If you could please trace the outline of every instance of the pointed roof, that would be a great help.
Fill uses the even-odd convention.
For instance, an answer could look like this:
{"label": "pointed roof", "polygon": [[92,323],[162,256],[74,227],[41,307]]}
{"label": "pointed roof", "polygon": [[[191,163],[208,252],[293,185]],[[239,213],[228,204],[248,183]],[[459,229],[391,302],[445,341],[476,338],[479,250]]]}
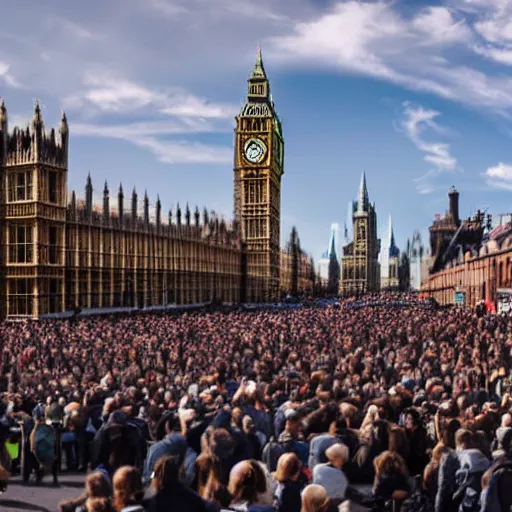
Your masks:
{"label": "pointed roof", "polygon": [[365,174],[365,172],[363,171],[361,179],[358,197],[358,212],[365,212],[368,210],[369,200]]}
{"label": "pointed roof", "polygon": [[336,246],[335,236],[335,232],[333,231],[331,235],[331,241],[329,251],[329,258],[332,258],[337,259]]}
{"label": "pointed roof", "polygon": [[39,102],[37,99],[35,102],[33,119],[32,120],[33,125],[40,124],[43,122],[42,115]]}
{"label": "pointed roof", "polygon": [[397,246],[396,246],[393,228],[391,215],[390,214],[389,221],[389,257],[398,257],[400,252]]}
{"label": "pointed roof", "polygon": [[67,133],[68,129],[68,127],[67,118],[64,110],[62,110],[61,113],[61,118],[59,130],[62,133]]}
{"label": "pointed roof", "polygon": [[250,79],[267,79],[266,73],[264,68],[262,56],[262,50],[260,45],[258,45],[257,58],[255,65],[251,74]]}
{"label": "pointed roof", "polygon": [[0,105],[0,122],[6,122],[7,120],[7,110],[6,108],[4,99],[2,98]]}

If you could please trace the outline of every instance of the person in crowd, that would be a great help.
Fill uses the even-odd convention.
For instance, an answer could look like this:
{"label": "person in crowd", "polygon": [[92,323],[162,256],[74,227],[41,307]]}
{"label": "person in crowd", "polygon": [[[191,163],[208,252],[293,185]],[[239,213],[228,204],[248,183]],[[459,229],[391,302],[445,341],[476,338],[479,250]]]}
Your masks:
{"label": "person in crowd", "polygon": [[113,504],[115,512],[144,512],[144,508],[142,504],[144,493],[140,471],[136,468],[132,466],[123,466],[116,470],[113,479]]}
{"label": "person in crowd", "polygon": [[316,465],[313,471],[313,483],[320,485],[325,488],[328,496],[332,501],[336,500],[340,502],[344,499],[348,484],[347,479],[343,471],[343,466],[347,463],[349,456],[348,446],[338,443],[332,445],[326,450],[325,455],[328,462],[324,464],[320,464]]}
{"label": "person in crowd", "polygon": [[302,492],[301,497],[302,503],[301,512],[332,512],[336,507],[332,506],[326,491],[321,485],[313,484],[309,484]]}
{"label": "person in crowd", "polygon": [[[148,512],[163,512],[169,510],[181,510],[193,512],[205,512],[209,510],[216,510],[215,506],[208,507],[205,501],[185,484],[180,481],[180,469],[184,459],[178,455],[163,455],[156,463],[151,485],[152,496],[145,499],[145,507]],[[211,498],[215,497],[213,488]]]}
{"label": "person in crowd", "polygon": [[[303,465],[297,483],[324,472],[347,479],[345,497],[357,501],[353,486],[375,483],[375,499],[391,499],[397,490],[411,494],[408,476],[423,475],[425,492],[434,497],[436,512],[456,510],[471,494],[485,496],[491,507],[508,477],[508,433],[511,426],[512,319],[507,316],[462,309],[435,309],[435,305],[412,294],[384,293],[298,307],[210,312],[92,317],[32,322],[0,323],[0,426],[13,441],[21,424],[24,441],[8,463],[14,473],[19,466],[27,480],[29,471],[78,469],[99,471],[111,482],[117,469],[127,465],[138,469],[151,489],[143,504],[149,504],[153,495],[167,496],[164,483],[156,493],[154,479],[158,462],[168,456],[180,462],[176,479],[171,466],[164,472],[176,493],[198,492],[206,507],[272,508],[277,484],[269,474],[277,469],[281,457],[294,454]],[[47,450],[43,435],[32,447],[30,440],[34,424],[55,429],[55,451]],[[348,450],[341,459],[329,459],[329,449],[342,445]],[[484,488],[476,482],[483,471]],[[428,465],[430,449],[436,448]]]}
{"label": "person in crowd", "polygon": [[375,470],[375,479],[372,491],[373,497],[384,503],[393,499],[397,492],[410,493],[410,487],[409,476],[405,461],[398,453],[389,451],[384,451],[374,460]]}
{"label": "person in crowd", "polygon": [[92,472],[85,478],[85,492],[81,495],[74,499],[66,501],[62,501],[59,505],[59,512],[90,512],[102,507],[107,510],[113,510],[111,501],[112,497],[112,488],[110,482],[102,472]]}
{"label": "person in crowd", "polygon": [[242,512],[275,512],[274,506],[269,505],[261,505],[259,502],[259,494],[266,489],[261,487],[265,484],[263,471],[259,476],[258,468],[249,461],[242,461],[235,465],[230,472],[229,483],[228,489],[232,497],[230,509]]}
{"label": "person in crowd", "polygon": [[277,469],[273,477],[277,483],[277,487],[275,493],[275,503],[277,512],[295,512],[300,510],[301,504],[301,492],[304,486],[304,482],[301,476],[302,465],[297,456],[293,452],[284,454],[279,459]]}

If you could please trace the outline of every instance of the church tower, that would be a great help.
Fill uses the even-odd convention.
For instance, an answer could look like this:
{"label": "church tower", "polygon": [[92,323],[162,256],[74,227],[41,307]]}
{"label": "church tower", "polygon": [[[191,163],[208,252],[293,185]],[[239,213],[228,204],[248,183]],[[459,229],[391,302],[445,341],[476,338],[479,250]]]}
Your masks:
{"label": "church tower", "polygon": [[353,240],[343,248],[342,273],[342,278],[339,291],[343,295],[359,295],[364,293],[378,291],[380,287],[380,271],[378,261],[378,257],[380,250],[380,241],[377,237],[377,221],[375,209],[375,204],[370,204],[365,175],[363,172],[359,189],[358,200],[353,203]]}
{"label": "church tower", "polygon": [[387,250],[388,250],[388,257],[387,261],[388,267],[388,276],[384,284],[383,288],[387,289],[391,291],[396,291],[400,289],[400,277],[399,273],[400,265],[400,251],[396,244],[393,229],[391,215],[389,218],[389,238]]}
{"label": "church tower", "polygon": [[245,299],[251,301],[275,301],[279,299],[280,281],[280,225],[281,177],[283,173],[284,143],[280,119],[276,113],[268,79],[263,64],[261,49],[259,47],[256,63],[248,81],[248,93],[245,103],[236,119],[234,169],[234,194],[235,218],[240,227],[242,237],[247,249],[247,295]]}

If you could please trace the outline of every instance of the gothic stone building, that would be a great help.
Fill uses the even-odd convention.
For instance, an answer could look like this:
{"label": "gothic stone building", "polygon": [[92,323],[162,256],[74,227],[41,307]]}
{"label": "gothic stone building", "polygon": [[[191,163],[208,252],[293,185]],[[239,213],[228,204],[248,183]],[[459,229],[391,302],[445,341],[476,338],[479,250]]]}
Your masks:
{"label": "gothic stone building", "polygon": [[122,186],[117,195],[116,208],[111,208],[109,190],[105,182],[102,206],[93,205],[93,185],[89,176],[86,186],[85,200],[79,200],[73,191],[68,201],[67,188],[69,129],[64,113],[58,131],[46,132],[40,108],[36,105],[31,125],[25,129],[8,130],[7,111],[2,101],[0,113],[0,318],[41,317],[78,308],[150,307],[158,305],[199,303],[217,300],[233,303],[251,301],[277,300],[280,292],[280,190],[283,165],[284,145],[281,124],[275,110],[260,52],[250,78],[247,101],[236,120],[234,185],[235,220],[231,225],[205,212],[178,209],[170,213],[167,222],[162,221],[161,202],[157,199],[155,220],[150,222],[149,201],[145,194],[141,216],[137,194],[134,189],[127,209]]}
{"label": "gothic stone building", "polygon": [[375,204],[370,204],[365,176],[363,172],[359,191],[358,200],[353,203],[353,241],[346,245],[343,249],[342,266],[342,277],[340,283],[340,294],[346,296],[378,291],[380,287],[380,269],[378,259],[380,248],[380,241],[377,237],[377,221]]}
{"label": "gothic stone building", "polygon": [[486,222],[484,214],[478,210],[472,218],[464,220],[459,219],[459,193],[452,187],[449,193],[449,210],[444,216],[436,218],[430,228],[432,262],[429,276],[422,284],[422,290],[443,305],[449,305],[455,303],[455,292],[464,294],[466,306],[474,306],[480,301],[495,303],[500,289],[510,290],[512,286],[512,223],[501,225],[491,231],[490,222]]}

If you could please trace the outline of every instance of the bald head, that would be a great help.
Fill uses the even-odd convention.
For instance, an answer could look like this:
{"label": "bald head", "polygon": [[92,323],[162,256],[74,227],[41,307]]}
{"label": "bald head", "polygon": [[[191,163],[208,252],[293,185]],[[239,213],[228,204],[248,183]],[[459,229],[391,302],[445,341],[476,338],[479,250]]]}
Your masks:
{"label": "bald head", "polygon": [[509,413],[507,413],[502,416],[501,425],[503,427],[511,427],[512,425],[512,415]]}

